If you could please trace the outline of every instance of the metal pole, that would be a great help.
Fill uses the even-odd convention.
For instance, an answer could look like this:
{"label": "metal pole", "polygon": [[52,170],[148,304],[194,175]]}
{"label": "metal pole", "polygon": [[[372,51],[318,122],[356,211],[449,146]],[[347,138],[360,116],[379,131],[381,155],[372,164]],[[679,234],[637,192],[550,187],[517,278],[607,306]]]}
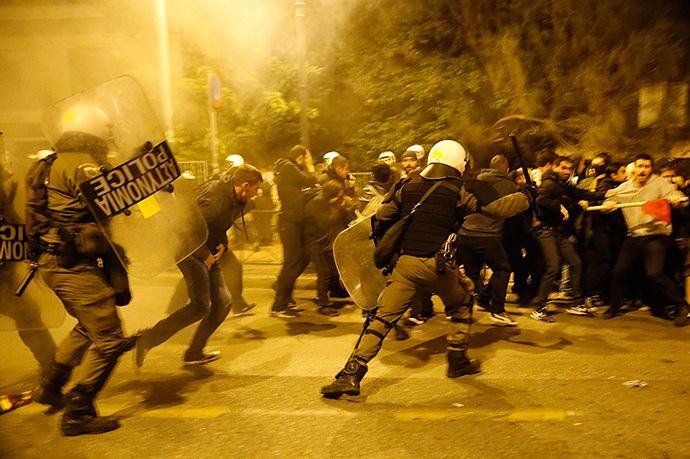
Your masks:
{"label": "metal pole", "polygon": [[157,28],[160,54],[160,74],[161,96],[161,102],[163,114],[163,121],[166,139],[171,142],[174,136],[173,113],[171,78],[169,48],[168,26],[165,0],[156,0],[158,24]]}
{"label": "metal pole", "polygon": [[305,33],[305,14],[304,9],[305,5],[302,0],[295,0],[295,16],[297,45],[299,76],[299,80],[298,93],[300,105],[300,143],[307,148],[310,148],[310,135],[307,114],[307,104],[308,94],[305,56],[306,52]]}
{"label": "metal pole", "polygon": [[210,123],[212,140],[212,175],[220,172],[219,160],[217,127],[216,116],[216,109],[212,101],[211,82],[213,75],[210,75],[208,79],[208,106]]}

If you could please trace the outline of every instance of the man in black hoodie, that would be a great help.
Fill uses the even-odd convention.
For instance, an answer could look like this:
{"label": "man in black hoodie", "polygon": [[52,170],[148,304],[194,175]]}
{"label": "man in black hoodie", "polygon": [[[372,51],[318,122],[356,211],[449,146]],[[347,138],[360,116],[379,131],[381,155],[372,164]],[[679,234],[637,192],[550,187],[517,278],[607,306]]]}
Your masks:
{"label": "man in black hoodie", "polygon": [[558,157],[554,162],[553,169],[543,173],[537,203],[540,214],[538,223],[534,228],[534,234],[541,247],[546,266],[544,274],[540,281],[536,296],[530,304],[535,308],[530,317],[534,319],[550,323],[554,320],[547,315],[546,302],[561,269],[561,259],[570,266],[571,283],[574,294],[574,308],[581,307],[583,302],[581,281],[582,275],[582,263],[574,243],[570,239],[565,229],[570,216],[563,202],[568,197],[577,201],[595,201],[604,199],[605,193],[595,193],[577,188],[568,182],[572,171],[573,164],[568,157]]}
{"label": "man in black hoodie", "polygon": [[278,160],[274,165],[275,179],[281,204],[281,212],[278,219],[280,240],[283,246],[283,265],[276,282],[276,294],[271,309],[271,315],[284,318],[294,318],[300,315],[288,307],[292,300],[292,293],[296,279],[301,275],[309,263],[309,259],[305,247],[303,231],[303,213],[306,196],[304,190],[315,186],[317,182],[311,155],[308,149],[301,145],[297,145],[291,149],[287,156]]}

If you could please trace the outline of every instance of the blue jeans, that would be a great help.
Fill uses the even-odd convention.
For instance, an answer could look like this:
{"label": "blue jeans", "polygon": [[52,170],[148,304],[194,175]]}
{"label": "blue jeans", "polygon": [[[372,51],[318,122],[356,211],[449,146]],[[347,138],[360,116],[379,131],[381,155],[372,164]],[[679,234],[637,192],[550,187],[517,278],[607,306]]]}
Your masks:
{"label": "blue jeans", "polygon": [[554,284],[561,270],[561,260],[570,265],[570,278],[571,286],[574,298],[580,298],[582,295],[582,287],[581,283],[582,273],[582,265],[580,257],[573,242],[563,233],[560,231],[548,228],[543,228],[534,230],[534,234],[542,249],[545,265],[545,271],[540,281],[536,296],[533,301],[535,304],[542,305],[546,303],[548,296],[554,289]]}
{"label": "blue jeans", "polygon": [[150,348],[161,344],[182,329],[201,320],[184,358],[194,358],[201,355],[209,337],[222,323],[229,313],[231,303],[222,272],[216,262],[209,270],[204,263],[193,256],[189,256],[178,264],[187,285],[190,301],[187,305],[160,321],[149,331]]}

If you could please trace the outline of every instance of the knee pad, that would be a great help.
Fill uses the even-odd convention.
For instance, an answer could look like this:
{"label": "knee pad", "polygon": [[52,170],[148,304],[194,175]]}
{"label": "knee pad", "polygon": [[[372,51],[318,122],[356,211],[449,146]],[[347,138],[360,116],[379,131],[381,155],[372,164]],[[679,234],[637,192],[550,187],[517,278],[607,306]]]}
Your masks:
{"label": "knee pad", "polygon": [[394,323],[390,323],[382,319],[375,315],[370,324],[364,334],[370,334],[376,336],[380,339],[383,340],[389,332],[395,325]]}

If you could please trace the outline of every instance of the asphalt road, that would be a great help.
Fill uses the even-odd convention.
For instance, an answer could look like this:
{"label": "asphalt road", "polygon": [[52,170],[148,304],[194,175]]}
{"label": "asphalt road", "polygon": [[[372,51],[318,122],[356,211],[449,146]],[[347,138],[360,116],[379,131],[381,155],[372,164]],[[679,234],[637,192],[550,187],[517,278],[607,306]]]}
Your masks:
{"label": "asphalt road", "polygon": [[[483,362],[482,373],[453,380],[446,378],[445,333],[447,325],[441,304],[436,304],[437,315],[424,325],[411,328],[410,340],[397,341],[390,335],[363,381],[361,396],[332,400],[321,398],[319,391],[343,366],[361,329],[362,316],[353,304],[343,303],[340,315],[331,319],[318,315],[312,302],[314,274],[301,278],[295,296],[303,316],[291,320],[271,318],[268,314],[277,265],[254,263],[275,261],[271,253],[264,251],[249,256],[245,269],[245,297],[259,305],[252,316],[229,317],[209,342],[208,349],[222,351],[222,360],[192,370],[181,368],[182,355],[193,330],[188,328],[148,354],[141,376],[133,373],[130,355],[125,355],[97,401],[100,413],[117,415],[123,427],[107,434],[65,438],[59,434],[60,415],[47,415],[42,405],[30,404],[0,416],[0,459],[203,458],[594,458],[690,458],[687,422],[690,405],[690,327],[676,328],[642,310],[608,321],[556,312],[554,325],[528,319],[529,311],[509,304],[507,309],[518,317],[519,327],[503,328],[491,326],[486,312],[475,311],[469,353]],[[150,325],[163,316],[180,275],[173,270],[147,282],[134,281],[134,303],[120,310],[128,331]],[[15,393],[35,386],[38,377],[37,364],[13,331],[0,331],[0,393]],[[70,319],[51,332],[59,340],[74,322]]]}

